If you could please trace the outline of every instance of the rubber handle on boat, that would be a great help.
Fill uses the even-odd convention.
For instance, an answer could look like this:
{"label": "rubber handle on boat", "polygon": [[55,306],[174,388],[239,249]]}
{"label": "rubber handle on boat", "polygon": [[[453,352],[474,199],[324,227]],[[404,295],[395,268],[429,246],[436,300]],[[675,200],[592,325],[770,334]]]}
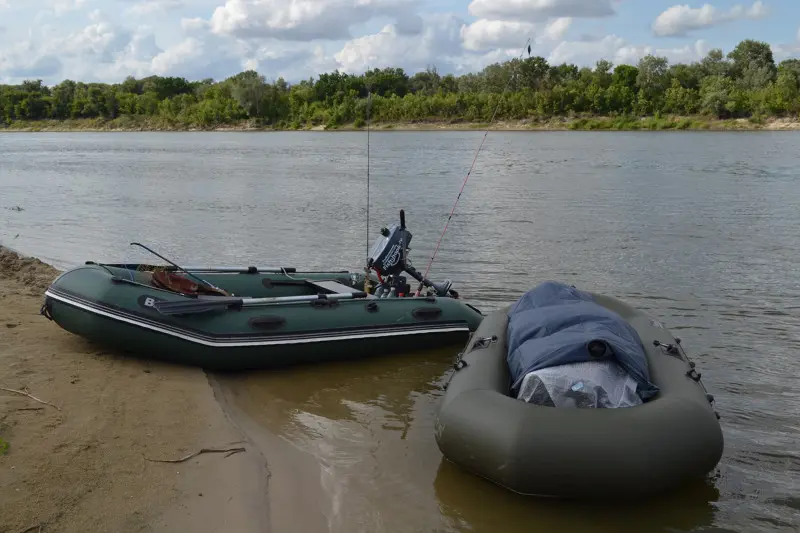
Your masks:
{"label": "rubber handle on boat", "polygon": [[400,223],[401,229],[406,229],[405,216],[404,210],[401,209],[400,212]]}

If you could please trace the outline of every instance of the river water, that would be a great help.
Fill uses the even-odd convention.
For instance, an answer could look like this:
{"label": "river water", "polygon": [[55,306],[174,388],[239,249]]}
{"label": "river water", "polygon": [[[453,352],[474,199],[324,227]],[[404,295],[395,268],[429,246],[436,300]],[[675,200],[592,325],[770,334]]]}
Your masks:
{"label": "river water", "polygon": [[[325,513],[332,532],[493,531],[797,531],[800,526],[800,357],[800,181],[800,133],[608,132],[490,133],[429,275],[434,280],[450,277],[463,297],[487,312],[511,302],[542,280],[554,279],[617,296],[653,314],[680,336],[716,399],[727,446],[721,464],[709,479],[648,503],[609,507],[543,502],[519,497],[460,471],[442,459],[432,435],[436,407],[457,349],[218,378],[255,422],[316,458],[328,504]],[[64,268],[86,261],[154,260],[127,243],[141,241],[182,263],[295,266],[301,268],[359,268],[380,226],[397,220],[403,207],[413,236],[412,256],[418,269],[427,265],[483,132],[382,132],[371,135],[369,234],[366,227],[366,135],[362,133],[297,133],[218,133],[0,134],[0,243]]]}

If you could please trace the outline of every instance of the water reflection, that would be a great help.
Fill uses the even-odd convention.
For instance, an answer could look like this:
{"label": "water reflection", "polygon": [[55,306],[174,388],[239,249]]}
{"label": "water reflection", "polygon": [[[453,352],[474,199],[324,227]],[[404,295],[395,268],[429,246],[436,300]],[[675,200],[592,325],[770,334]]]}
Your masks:
{"label": "water reflection", "polygon": [[[635,503],[582,503],[530,498],[512,493],[488,481],[473,476],[444,459],[440,464],[434,484],[435,492],[443,514],[448,517],[454,530],[468,529],[472,531],[502,531],[506,533],[551,533],[557,531],[588,531],[599,533],[690,531],[702,529],[713,524],[715,513],[714,505],[720,494],[710,480],[701,480],[654,499]],[[605,489],[601,486],[597,486],[598,492]]]}
{"label": "water reflection", "polygon": [[461,470],[444,459],[433,441],[435,413],[451,370],[452,359],[459,347],[449,350],[432,351],[416,354],[244,375],[230,374],[217,376],[235,403],[259,424],[283,437],[318,460],[321,473],[320,484],[330,498],[329,518],[332,531],[474,531],[478,532],[623,531],[691,531],[713,524],[715,500],[720,496],[712,481],[701,481],[654,500],[625,505],[579,504],[536,499],[517,495]]}
{"label": "water reflection", "polygon": [[433,491],[433,482],[441,456],[432,438],[435,407],[455,354],[460,347],[392,357],[383,357],[325,365],[243,375],[226,374],[216,376],[235,403],[260,425],[280,435],[317,459],[321,472],[320,482],[330,499],[329,519],[331,531],[427,531],[446,524],[438,508]]}

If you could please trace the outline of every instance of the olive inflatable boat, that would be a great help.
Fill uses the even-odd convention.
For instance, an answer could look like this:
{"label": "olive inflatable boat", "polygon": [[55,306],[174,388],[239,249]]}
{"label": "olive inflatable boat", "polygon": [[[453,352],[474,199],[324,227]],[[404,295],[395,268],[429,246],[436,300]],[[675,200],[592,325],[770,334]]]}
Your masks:
{"label": "olive inflatable boat", "polygon": [[[410,235],[401,216],[401,226],[387,227],[373,249],[370,261],[371,272],[358,273],[346,271],[300,272],[293,268],[186,267],[134,264],[103,264],[90,262],[63,273],[47,288],[41,313],[68,331],[105,345],[146,356],[218,370],[246,370],[411,351],[463,343],[484,318],[481,312],[458,297],[448,281],[435,284],[420,276],[406,259]],[[425,290],[413,292],[401,272],[411,272]]]}
{"label": "olive inflatable boat", "polygon": [[[589,499],[612,499],[642,497],[673,488],[693,478],[702,478],[715,468],[723,453],[723,438],[712,396],[707,393],[693,362],[689,360],[678,339],[653,318],[615,298],[586,291],[593,301],[626,321],[640,338],[654,392],[653,396],[637,405],[618,408],[561,408],[522,400],[510,393],[512,381],[509,359],[508,335],[510,306],[490,313],[470,338],[463,353],[459,355],[438,411],[435,428],[436,441],[445,458],[468,471],[517,493],[534,496]],[[534,333],[540,340],[550,333],[540,330]]]}

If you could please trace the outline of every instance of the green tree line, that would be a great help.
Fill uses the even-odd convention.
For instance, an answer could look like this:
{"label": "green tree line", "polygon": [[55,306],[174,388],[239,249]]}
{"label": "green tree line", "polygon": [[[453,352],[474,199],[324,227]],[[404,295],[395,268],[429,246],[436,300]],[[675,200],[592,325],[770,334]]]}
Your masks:
{"label": "green tree line", "polygon": [[542,56],[491,64],[478,73],[441,76],[434,67],[410,76],[400,68],[373,69],[357,76],[336,71],[290,85],[281,78],[271,83],[255,71],[245,71],[218,82],[211,79],[192,81],[178,77],[128,78],[119,84],[87,83],[66,80],[50,88],[40,80],[28,80],[19,85],[0,85],[0,124],[9,125],[16,121],[60,120],[86,118],[115,119],[132,116],[157,118],[162,125],[211,127],[251,120],[262,126],[297,128],[322,125],[330,127],[353,123],[360,128],[370,116],[376,122],[464,121],[487,122],[497,107],[497,120],[512,120],[583,116],[636,117],[671,115],[691,116],[700,115],[721,119],[796,115],[800,110],[800,59],[788,59],[776,64],[769,44],[745,39],[726,55],[719,49],[711,50],[703,60],[689,64],[672,64],[664,57],[647,55],[634,66],[599,60],[593,69],[570,64],[550,65]]}

